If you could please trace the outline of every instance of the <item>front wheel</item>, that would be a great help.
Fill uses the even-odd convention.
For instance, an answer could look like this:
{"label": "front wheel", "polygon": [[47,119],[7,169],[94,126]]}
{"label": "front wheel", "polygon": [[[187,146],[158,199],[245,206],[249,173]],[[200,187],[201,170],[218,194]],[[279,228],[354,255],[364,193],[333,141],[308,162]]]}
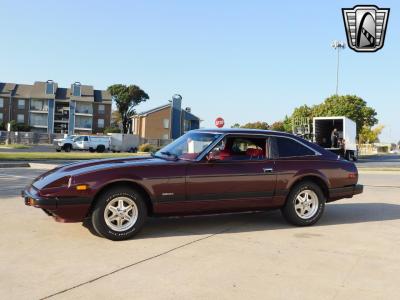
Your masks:
{"label": "front wheel", "polygon": [[72,150],[72,146],[70,144],[66,144],[65,146],[64,144],[64,151],[66,152],[70,152]]}
{"label": "front wheel", "polygon": [[319,220],[323,213],[325,205],[326,199],[321,189],[318,185],[313,182],[306,181],[296,185],[290,192],[287,200],[285,205],[281,210],[284,217],[288,222],[294,225],[299,226],[306,226],[311,225],[315,223]]}
{"label": "front wheel", "polygon": [[121,187],[123,188],[114,188],[107,191],[100,196],[92,214],[91,219],[93,227],[98,234],[108,239],[116,241],[125,240],[130,238],[137,234],[142,227],[147,217],[147,208],[143,196],[133,189]]}

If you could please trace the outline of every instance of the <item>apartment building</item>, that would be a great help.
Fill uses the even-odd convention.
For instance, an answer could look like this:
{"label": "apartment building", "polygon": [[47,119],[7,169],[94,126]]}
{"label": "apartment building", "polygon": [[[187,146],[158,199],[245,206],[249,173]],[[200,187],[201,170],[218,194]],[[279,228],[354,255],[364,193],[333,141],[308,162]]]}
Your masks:
{"label": "apartment building", "polygon": [[32,85],[9,83],[4,83],[0,82],[0,123],[6,124],[13,120],[17,123],[30,126],[32,131],[47,133],[66,133],[70,134],[85,133],[98,133],[103,131],[105,127],[110,126],[111,118],[111,96],[106,90],[95,90],[91,85],[83,85],[78,82],[73,83],[70,88],[65,88],[59,87],[57,83],[51,80],[45,82],[37,81]]}
{"label": "apartment building", "polygon": [[132,118],[132,133],[136,134],[145,139],[175,139],[188,131],[199,128],[201,120],[191,112],[190,108],[181,109],[181,97],[174,97],[169,103],[135,115]]}

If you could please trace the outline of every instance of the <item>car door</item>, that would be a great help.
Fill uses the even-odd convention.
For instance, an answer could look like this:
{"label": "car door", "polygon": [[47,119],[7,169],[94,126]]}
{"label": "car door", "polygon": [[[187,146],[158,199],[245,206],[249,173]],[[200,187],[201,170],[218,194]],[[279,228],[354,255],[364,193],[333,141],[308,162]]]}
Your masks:
{"label": "car door", "polygon": [[82,150],[83,148],[83,136],[81,136],[76,138],[75,137],[73,144],[73,149]]}
{"label": "car door", "polygon": [[90,144],[90,140],[88,136],[84,136],[83,141],[82,149],[83,148],[85,150],[89,150]]}
{"label": "car door", "polygon": [[[214,212],[223,211],[234,211],[258,209],[274,206],[273,199],[276,182],[276,176],[274,172],[274,161],[269,158],[269,145],[268,138],[264,136],[254,136],[228,135],[221,141],[220,145],[225,142],[224,149],[220,150],[218,145],[206,156],[200,161],[187,165],[186,186],[187,201],[191,201],[191,207],[193,210]],[[264,155],[257,157],[247,155],[247,152],[257,152],[252,143],[260,146],[264,152]],[[231,152],[237,151],[229,157],[222,155],[228,147]],[[243,145],[243,149],[235,150],[238,144]],[[217,157],[210,157],[214,152],[219,152]]]}

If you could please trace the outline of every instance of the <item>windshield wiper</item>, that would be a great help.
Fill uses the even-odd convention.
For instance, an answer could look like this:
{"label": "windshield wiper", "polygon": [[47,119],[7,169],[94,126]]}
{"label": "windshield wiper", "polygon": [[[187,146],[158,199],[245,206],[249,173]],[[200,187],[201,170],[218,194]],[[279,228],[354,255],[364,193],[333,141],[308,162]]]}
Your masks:
{"label": "windshield wiper", "polygon": [[172,157],[176,160],[177,160],[179,159],[177,155],[172,153],[168,151],[164,151],[160,152],[161,154]]}

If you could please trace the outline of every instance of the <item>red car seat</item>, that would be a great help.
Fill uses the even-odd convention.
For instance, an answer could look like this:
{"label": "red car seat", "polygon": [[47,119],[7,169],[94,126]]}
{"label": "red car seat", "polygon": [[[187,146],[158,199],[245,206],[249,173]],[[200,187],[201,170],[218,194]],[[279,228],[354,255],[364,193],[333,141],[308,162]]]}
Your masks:
{"label": "red car seat", "polygon": [[259,158],[257,159],[264,158],[264,151],[262,149],[248,148],[246,151],[246,156],[249,156],[251,160],[253,158]]}

